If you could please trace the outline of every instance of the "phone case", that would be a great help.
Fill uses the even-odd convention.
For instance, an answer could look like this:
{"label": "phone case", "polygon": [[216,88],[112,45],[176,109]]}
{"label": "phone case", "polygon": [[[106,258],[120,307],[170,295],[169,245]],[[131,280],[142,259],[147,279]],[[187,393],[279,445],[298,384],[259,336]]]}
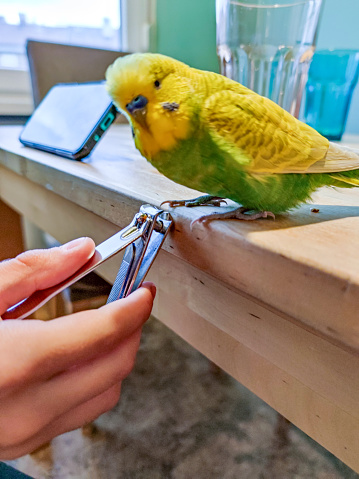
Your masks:
{"label": "phone case", "polygon": [[116,118],[117,110],[106,90],[104,81],[87,83],[58,84],[51,89],[29,119],[19,137],[20,142],[26,146],[49,152],[70,159],[80,160],[88,155],[98,143],[105,132]]}

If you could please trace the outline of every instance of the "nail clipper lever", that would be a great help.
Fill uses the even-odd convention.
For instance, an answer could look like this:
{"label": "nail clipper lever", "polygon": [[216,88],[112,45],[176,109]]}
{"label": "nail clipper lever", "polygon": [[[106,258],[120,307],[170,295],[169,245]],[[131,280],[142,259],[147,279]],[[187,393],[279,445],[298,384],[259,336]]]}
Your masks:
{"label": "nail clipper lever", "polygon": [[168,213],[150,205],[142,205],[139,212],[134,217],[129,225],[96,247],[94,254],[78,271],[63,281],[51,287],[37,291],[21,302],[10,308],[2,315],[2,319],[24,319],[38,309],[53,297],[95,269],[105,261],[126,248],[121,266],[107,302],[122,298],[139,287],[153,262],[173,221]]}
{"label": "nail clipper lever", "polygon": [[172,223],[171,217],[168,213],[158,209],[150,205],[143,205],[139,212],[143,214],[142,219],[144,221],[143,234],[126,248],[122,262],[118,273],[107,301],[109,303],[118,299],[125,297],[140,286],[152,264],[161,246]]}

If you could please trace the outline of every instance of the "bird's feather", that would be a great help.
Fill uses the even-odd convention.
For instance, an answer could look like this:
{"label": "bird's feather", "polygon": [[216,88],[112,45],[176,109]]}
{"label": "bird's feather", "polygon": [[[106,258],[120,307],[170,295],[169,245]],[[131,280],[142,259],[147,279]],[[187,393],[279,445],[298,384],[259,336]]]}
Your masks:
{"label": "bird's feather", "polygon": [[[137,148],[160,172],[179,183],[211,195],[231,198],[249,209],[268,210],[276,213],[286,211],[309,199],[311,195],[318,187],[325,186],[354,187],[359,186],[359,154],[331,143],[311,127],[299,121],[270,100],[260,96],[238,83],[218,74],[193,69],[171,58],[155,54],[135,54],[117,60],[107,73],[108,89],[116,105],[127,113],[133,129]],[[146,107],[139,116],[132,114],[133,107],[128,107],[129,102],[135,101],[139,94],[147,99]]]}
{"label": "bird's feather", "polygon": [[203,110],[203,118],[213,132],[214,137],[221,138],[238,148],[237,155],[247,171],[254,174],[323,173],[346,171],[359,168],[359,155],[354,151],[342,148],[332,144],[313,129],[305,124],[300,122],[273,102],[256,94],[245,95],[231,91],[221,91],[207,98]]}

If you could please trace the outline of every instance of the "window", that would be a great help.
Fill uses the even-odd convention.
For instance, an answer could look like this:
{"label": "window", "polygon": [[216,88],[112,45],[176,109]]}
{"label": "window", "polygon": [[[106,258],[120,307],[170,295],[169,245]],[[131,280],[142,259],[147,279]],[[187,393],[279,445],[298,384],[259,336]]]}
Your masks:
{"label": "window", "polygon": [[28,69],[25,54],[25,46],[27,39],[73,44],[108,49],[120,50],[120,4],[118,0],[88,0],[84,1],[62,0],[32,0],[31,2],[22,0],[0,0],[0,68]]}
{"label": "window", "polygon": [[78,45],[82,46],[127,51],[146,51],[149,46],[150,24],[153,18],[154,0],[31,0],[0,0],[0,115],[30,115],[33,109],[25,46],[28,39]]}

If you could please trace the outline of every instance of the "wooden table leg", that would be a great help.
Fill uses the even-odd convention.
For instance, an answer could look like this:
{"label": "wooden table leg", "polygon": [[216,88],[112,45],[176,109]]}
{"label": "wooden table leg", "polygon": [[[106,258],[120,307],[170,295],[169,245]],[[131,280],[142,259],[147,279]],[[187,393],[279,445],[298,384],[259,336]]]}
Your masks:
{"label": "wooden table leg", "polygon": [[21,216],[11,208],[7,204],[0,200],[0,226],[1,224],[0,233],[0,261],[13,257],[23,252],[24,248],[21,223]]}

